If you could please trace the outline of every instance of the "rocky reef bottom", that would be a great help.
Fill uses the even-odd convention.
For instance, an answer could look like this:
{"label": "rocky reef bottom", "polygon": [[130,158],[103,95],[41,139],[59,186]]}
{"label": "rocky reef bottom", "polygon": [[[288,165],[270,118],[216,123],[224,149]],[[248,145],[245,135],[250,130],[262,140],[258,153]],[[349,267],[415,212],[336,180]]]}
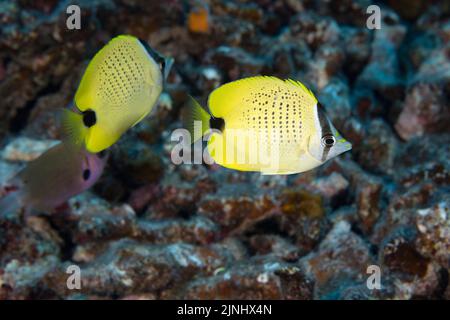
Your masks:
{"label": "rocky reef bottom", "polygon": [[[448,154],[442,152],[442,137],[427,140],[427,148],[421,149],[422,139],[412,140],[397,157],[398,179],[389,181],[367,173],[349,159],[336,159],[316,171],[294,176],[262,176],[256,173],[241,173],[224,169],[208,169],[202,165],[177,166],[157,184],[148,184],[134,190],[128,203],[109,202],[92,192],[83,193],[50,215],[24,216],[21,209],[0,212],[0,298],[5,299],[106,299],[378,299],[449,298],[448,277],[450,242],[450,207]],[[14,162],[32,159],[41,151],[37,142],[34,148],[23,148],[28,140],[18,139],[5,148],[0,165],[4,177],[12,175],[21,167]],[[80,289],[69,289],[68,284],[74,265],[81,269]],[[374,268],[380,271],[380,287],[367,285]],[[421,160],[420,164],[405,163],[405,155]],[[109,181],[100,181],[96,188],[111,187]],[[42,142],[42,150],[53,142]]]}

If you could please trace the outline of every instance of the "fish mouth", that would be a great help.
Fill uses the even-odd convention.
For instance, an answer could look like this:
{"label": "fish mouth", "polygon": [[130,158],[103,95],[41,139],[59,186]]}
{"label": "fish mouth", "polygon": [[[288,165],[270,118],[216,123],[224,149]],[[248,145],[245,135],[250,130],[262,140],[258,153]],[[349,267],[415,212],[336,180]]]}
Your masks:
{"label": "fish mouth", "polygon": [[348,151],[350,151],[352,149],[352,145],[349,141],[345,141],[345,142],[340,143],[340,149],[344,150],[341,153]]}
{"label": "fish mouth", "polygon": [[344,142],[340,142],[333,147],[333,149],[335,149],[333,153],[334,153],[334,156],[337,156],[343,153],[351,150],[352,149],[352,145],[350,142],[346,141]]}

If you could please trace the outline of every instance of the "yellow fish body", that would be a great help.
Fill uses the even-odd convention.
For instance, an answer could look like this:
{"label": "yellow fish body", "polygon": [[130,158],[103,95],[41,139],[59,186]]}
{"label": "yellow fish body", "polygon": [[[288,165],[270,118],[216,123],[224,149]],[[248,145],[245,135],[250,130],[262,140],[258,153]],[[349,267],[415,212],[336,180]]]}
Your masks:
{"label": "yellow fish body", "polygon": [[[277,78],[260,76],[243,79],[226,84],[218,88],[211,93],[208,100],[209,114],[194,100],[190,131],[195,134],[194,122],[201,123],[201,136],[207,135],[208,130],[213,129],[209,134],[208,145],[208,153],[216,163],[228,168],[244,171],[258,171],[264,174],[291,174],[307,171],[342,153],[351,149],[351,144],[341,137],[328,118],[312,92],[299,82],[291,80],[281,80]],[[198,133],[194,140],[199,138]]]}
{"label": "yellow fish body", "polygon": [[86,149],[90,152],[99,152],[107,148],[117,141],[124,132],[144,118],[152,109],[157,102],[163,88],[164,79],[170,69],[171,61],[164,58],[133,36],[122,35],[114,38],[97,53],[89,64],[82,78],[74,99],[75,111],[66,109],[64,113],[63,124],[65,130],[72,142],[85,144]]}

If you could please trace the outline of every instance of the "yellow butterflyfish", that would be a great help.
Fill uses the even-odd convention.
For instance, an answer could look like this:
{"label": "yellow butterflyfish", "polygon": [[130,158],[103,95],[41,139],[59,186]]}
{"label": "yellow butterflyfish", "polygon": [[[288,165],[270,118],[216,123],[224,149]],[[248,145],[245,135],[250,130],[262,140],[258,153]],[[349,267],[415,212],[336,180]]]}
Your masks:
{"label": "yellow butterflyfish", "polygon": [[208,153],[216,163],[228,168],[244,171],[256,171],[266,174],[291,174],[307,171],[346,151],[351,150],[351,144],[340,135],[327,116],[324,109],[317,100],[313,93],[300,82],[292,80],[282,80],[274,77],[258,76],[239,80],[222,85],[211,93],[208,99],[208,112],[192,99],[192,115],[189,121],[189,128],[194,137],[194,141],[204,136],[208,138]]}
{"label": "yellow butterflyfish", "polygon": [[136,124],[148,115],[158,100],[163,88],[164,80],[170,70],[173,60],[165,58],[137,38],[127,35],[121,35],[114,38],[98,52],[90,62],[83,76],[75,96],[73,110],[65,109],[63,117],[63,128],[70,141],[76,144],[84,144],[87,150],[94,153],[99,152],[109,147],[116,142],[125,131]]}

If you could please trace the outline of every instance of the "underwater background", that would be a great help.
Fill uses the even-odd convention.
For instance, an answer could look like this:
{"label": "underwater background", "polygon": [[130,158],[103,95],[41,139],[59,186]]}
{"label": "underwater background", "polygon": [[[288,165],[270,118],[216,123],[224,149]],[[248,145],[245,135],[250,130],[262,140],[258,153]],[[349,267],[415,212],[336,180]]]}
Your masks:
{"label": "underwater background", "polygon": [[[150,116],[126,133],[112,148],[105,172],[93,188],[71,199],[68,204],[51,213],[45,212],[24,219],[21,210],[0,212],[0,299],[450,299],[450,2],[418,0],[365,1],[331,0],[188,1],[102,0],[87,1],[19,0],[0,2],[0,185],[4,193],[9,180],[26,164],[61,139],[57,113],[71,102],[87,63],[99,49],[117,34],[130,34],[145,40],[157,51],[176,60],[159,103]],[[223,83],[260,74],[300,80],[313,90],[338,130],[354,145],[352,150],[309,172],[286,176],[271,176],[230,170],[214,165],[174,165],[170,159],[172,130],[183,127],[189,94],[204,101],[212,90]],[[68,30],[66,8],[73,3],[81,7],[81,30]],[[373,3],[381,7],[381,29],[368,30],[366,8]],[[81,267],[81,290],[67,288],[68,267],[74,265]],[[367,281],[372,272],[370,266],[381,269],[381,288],[368,288]]]}

